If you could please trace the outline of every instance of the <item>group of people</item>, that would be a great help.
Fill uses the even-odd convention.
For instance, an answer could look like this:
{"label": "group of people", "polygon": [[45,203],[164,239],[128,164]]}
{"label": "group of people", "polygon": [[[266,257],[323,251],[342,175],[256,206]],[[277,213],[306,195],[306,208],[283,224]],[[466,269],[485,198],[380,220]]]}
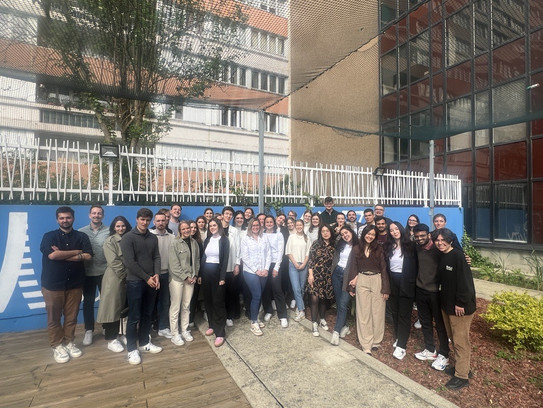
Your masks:
{"label": "group of people", "polygon": [[[405,226],[384,216],[384,207],[380,205],[364,210],[364,223],[360,222],[355,211],[338,212],[331,197],[324,200],[325,210],[319,213],[308,210],[300,217],[293,211],[285,215],[254,214],[252,208],[236,211],[228,205],[218,215],[209,207],[195,221],[180,219],[182,207],[176,204],[154,214],[144,207],[137,212],[135,229],[123,216],[115,217],[109,228],[102,224],[104,212],[101,206],[92,206],[89,213],[90,225],[73,231],[74,212],[69,206],[57,209],[59,229],[45,234],[42,241],[43,265],[42,286],[48,314],[49,337],[56,361],[60,363],[82,355],[73,342],[79,304],[82,294],[85,325],[84,345],[92,344],[94,328],[94,300],[97,286],[101,293],[96,322],[102,323],[109,351],[117,352],[128,351],[128,363],[141,363],[140,352],[159,353],[163,348],[151,343],[150,331],[155,319],[159,336],[167,337],[177,347],[193,340],[190,330],[197,308],[201,305],[208,322],[207,336],[215,336],[214,344],[218,348],[225,342],[226,328],[240,318],[243,304],[250,323],[250,332],[259,337],[275,312],[282,328],[289,327],[287,308],[295,308],[294,321],[306,318],[305,302],[309,302],[313,336],[328,328],[325,312],[335,302],[337,315],[330,342],[336,346],[349,332],[347,317],[351,301],[355,297],[357,336],[363,351],[370,355],[381,346],[385,328],[385,313],[391,313],[395,338],[393,356],[401,361],[405,356],[415,301],[426,348],[414,355],[418,360],[432,361],[432,367],[453,375],[446,387],[457,390],[468,384],[470,360],[469,330],[475,307],[475,291],[470,268],[456,237],[447,227],[444,214],[434,215],[434,232],[412,213]],[[455,353],[455,367],[449,365],[449,338]],[[439,342],[437,349],[434,343],[434,324]],[[64,326],[59,322],[64,313]],[[126,314],[126,330],[122,323]]]}

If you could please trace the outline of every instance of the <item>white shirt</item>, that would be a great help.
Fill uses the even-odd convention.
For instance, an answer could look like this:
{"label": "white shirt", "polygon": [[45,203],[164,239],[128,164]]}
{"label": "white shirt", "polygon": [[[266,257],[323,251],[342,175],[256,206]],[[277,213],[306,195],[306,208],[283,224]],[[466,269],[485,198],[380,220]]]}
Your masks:
{"label": "white shirt", "polygon": [[402,272],[403,262],[403,256],[402,252],[401,247],[398,247],[394,249],[389,261],[390,265],[390,270],[391,272],[400,273]]}
{"label": "white shirt", "polygon": [[261,236],[256,239],[251,236],[247,235],[243,239],[241,247],[241,258],[243,261],[243,271],[249,273],[254,274],[259,270],[264,270],[268,271],[271,263],[271,252],[269,242],[265,237]]}
{"label": "white shirt", "polygon": [[284,238],[281,232],[279,230],[275,233],[265,233],[264,235],[268,241],[270,247],[271,253],[271,263],[275,263],[274,270],[279,271],[281,264],[282,259],[285,245],[284,242]]}
{"label": "white shirt", "polygon": [[339,256],[338,266],[345,268],[347,265],[348,259],[352,249],[352,245],[347,243],[340,253]]}
{"label": "white shirt", "polygon": [[292,255],[295,261],[302,263],[309,254],[311,246],[311,239],[307,238],[307,241],[303,235],[293,234],[289,236],[285,250],[285,255]]}
{"label": "white shirt", "polygon": [[206,263],[220,264],[219,249],[219,241],[221,237],[220,236],[218,237],[211,237],[205,250],[206,258]]}

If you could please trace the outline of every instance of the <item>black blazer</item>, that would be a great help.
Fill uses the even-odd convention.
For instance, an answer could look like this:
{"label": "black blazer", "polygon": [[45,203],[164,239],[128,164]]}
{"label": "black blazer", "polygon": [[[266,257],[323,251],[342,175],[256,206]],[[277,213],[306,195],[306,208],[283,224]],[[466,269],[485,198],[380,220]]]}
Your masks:
{"label": "black blazer", "polygon": [[[416,280],[418,269],[418,262],[414,248],[415,247],[410,247],[403,255],[402,273],[398,274],[390,271],[390,259],[386,256],[387,269],[391,282],[391,295],[414,298],[416,289]],[[399,275],[400,275],[400,282],[399,286],[392,284],[393,277]]]}
{"label": "black blazer", "polygon": [[[226,275],[226,271],[230,249],[229,239],[225,236],[222,236],[219,241],[219,268],[220,272],[219,276],[219,280],[225,280]],[[204,242],[203,248],[204,247],[202,259],[200,265],[201,265],[200,270],[200,277],[203,266],[206,262],[206,257],[205,250],[210,240],[211,236],[208,236]]]}

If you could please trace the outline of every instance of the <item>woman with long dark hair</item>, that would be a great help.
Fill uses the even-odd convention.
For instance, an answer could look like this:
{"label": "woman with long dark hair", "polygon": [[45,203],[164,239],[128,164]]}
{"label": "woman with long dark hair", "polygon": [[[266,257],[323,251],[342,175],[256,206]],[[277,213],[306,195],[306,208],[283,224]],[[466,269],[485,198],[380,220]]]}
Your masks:
{"label": "woman with long dark hair", "polygon": [[[189,327],[194,327],[194,318],[198,304],[200,293],[200,284],[197,279],[196,281],[190,303],[190,308]],[[203,241],[201,237],[199,229],[196,221],[190,220],[188,222],[190,226],[190,236],[195,240],[199,248],[200,262],[203,256]]]}
{"label": "woman with long dark hair", "polygon": [[311,246],[308,263],[308,285],[307,289],[311,299],[311,314],[313,335],[319,337],[319,326],[324,330],[329,330],[325,319],[326,305],[326,301],[333,299],[332,272],[332,266],[335,250],[334,245],[335,241],[333,233],[331,229],[328,225],[321,225],[319,232],[319,237]]}
{"label": "woman with long dark hair", "polygon": [[345,337],[350,330],[346,324],[348,307],[350,300],[349,292],[346,290],[348,285],[347,273],[350,256],[353,247],[359,244],[357,235],[349,225],[345,225],[340,230],[340,235],[341,239],[336,245],[336,249],[332,265],[332,284],[336,301],[337,315],[331,342],[332,345],[339,345],[339,339]]}
{"label": "woman with long dark hair", "polygon": [[419,217],[415,214],[412,214],[408,217],[405,229],[410,240],[415,241],[413,228],[420,223]]}
{"label": "woman with long dark hair", "polygon": [[373,224],[364,228],[358,245],[353,247],[351,255],[351,261],[348,268],[349,290],[352,297],[356,294],[356,308],[357,330],[358,339],[364,352],[370,355],[372,350],[377,350],[384,336],[386,303],[390,293],[389,279],[383,250],[377,240],[378,230]]}
{"label": "woman with long dark hair", "polygon": [[108,342],[108,349],[117,353],[124,351],[124,347],[118,339],[121,317],[121,313],[126,307],[126,280],[127,272],[122,260],[122,252],[119,244],[124,234],[130,231],[132,227],[126,218],[122,216],[115,217],[110,225],[110,234],[103,244],[104,252],[107,263],[107,267],[102,280],[101,298],[98,310],[97,318],[97,322],[102,323],[105,331],[105,338]]}
{"label": "woman with long dark hair", "polygon": [[229,253],[229,238],[225,236],[221,221],[214,217],[208,224],[209,235],[204,242],[204,253],[201,263],[200,276],[199,280],[201,284],[209,327],[205,333],[207,337],[215,334],[216,338],[214,343],[216,347],[221,347],[224,343],[226,319],[225,294],[225,290],[224,286],[226,277],[226,271]]}
{"label": "woman with long dark hair", "polygon": [[396,340],[393,355],[396,359],[402,360],[406,354],[406,346],[410,333],[412,307],[415,296],[417,270],[417,266],[415,254],[415,248],[406,231],[399,222],[394,221],[389,226],[389,233],[386,241],[384,245],[385,257],[387,265],[387,270],[390,280],[390,296],[388,302],[392,316],[395,336]]}
{"label": "woman with long dark hair", "polygon": [[207,228],[208,222],[205,216],[201,215],[196,218],[196,224],[198,228],[199,234],[201,238],[202,242],[207,238]]}

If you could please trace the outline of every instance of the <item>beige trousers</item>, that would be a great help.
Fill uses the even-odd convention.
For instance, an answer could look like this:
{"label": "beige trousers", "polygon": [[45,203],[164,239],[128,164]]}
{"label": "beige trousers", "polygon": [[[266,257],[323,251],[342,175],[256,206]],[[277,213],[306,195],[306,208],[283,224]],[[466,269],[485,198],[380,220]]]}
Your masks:
{"label": "beige trousers", "polygon": [[180,282],[172,279],[169,283],[170,299],[170,307],[169,311],[170,329],[172,335],[175,335],[179,334],[179,327],[178,323],[179,315],[181,315],[181,332],[187,332],[189,323],[190,303],[194,289],[194,284],[189,284],[187,280]]}
{"label": "beige trousers", "polygon": [[379,346],[384,336],[386,302],[383,298],[381,292],[382,283],[380,274],[372,275],[365,275],[360,273],[357,278],[356,291],[356,308],[357,330],[358,339],[364,352],[371,352],[372,346]]}
{"label": "beige trousers", "polygon": [[447,333],[452,343],[455,357],[455,376],[464,379],[468,379],[470,369],[471,347],[469,336],[470,328],[474,315],[475,314],[461,316],[449,315],[442,310],[443,319]]}

